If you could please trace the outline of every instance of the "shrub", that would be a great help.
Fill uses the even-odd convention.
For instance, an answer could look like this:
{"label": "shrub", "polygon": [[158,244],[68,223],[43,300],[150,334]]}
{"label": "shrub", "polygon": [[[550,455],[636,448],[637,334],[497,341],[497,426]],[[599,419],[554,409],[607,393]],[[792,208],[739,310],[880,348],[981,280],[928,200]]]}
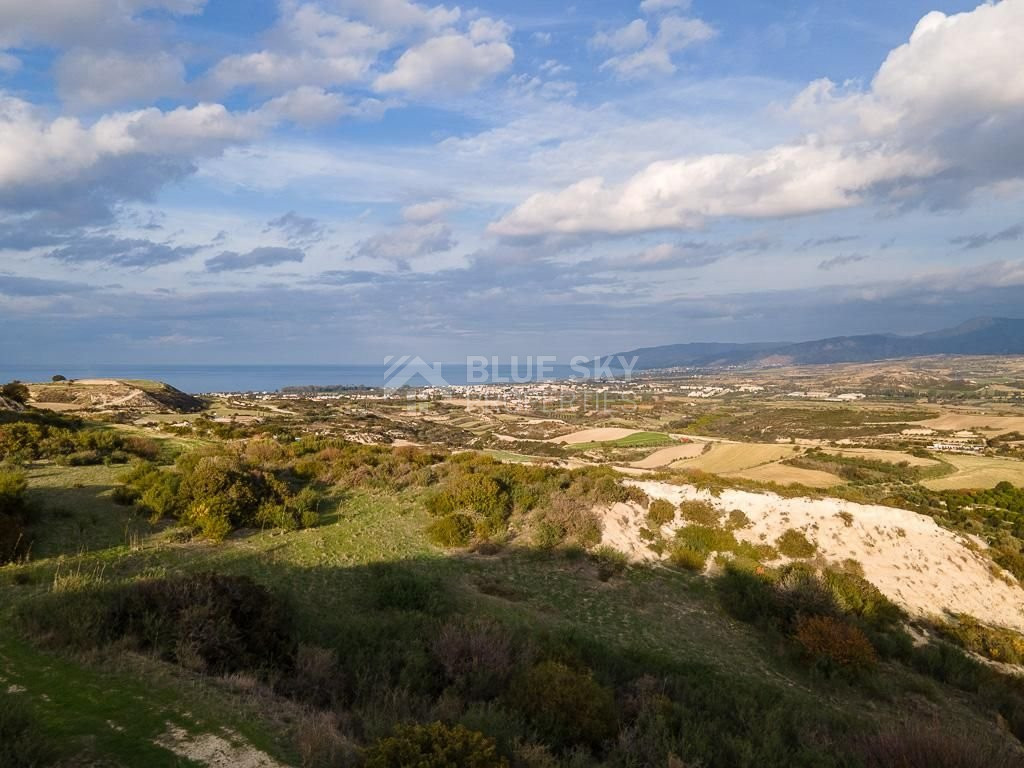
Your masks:
{"label": "shrub", "polygon": [[650,503],[646,516],[648,524],[652,527],[656,529],[675,520],[676,509],[672,503],[663,499],[656,499]]}
{"label": "shrub", "polygon": [[418,574],[412,569],[399,564],[379,563],[370,567],[367,595],[374,608],[433,613],[442,612],[447,602],[447,596],[442,583],[439,579]]}
{"label": "shrub", "polygon": [[995,661],[1012,664],[1024,664],[1024,636],[1011,630],[988,626],[983,624],[973,617],[960,613],[954,622],[940,627],[940,632],[967,650]]}
{"label": "shrub", "polygon": [[727,518],[727,524],[730,529],[741,529],[749,527],[752,523],[749,517],[740,509],[734,509],[729,511]]}
{"label": "shrub", "polygon": [[827,569],[822,574],[821,578],[831,593],[840,611],[860,617],[871,627],[877,629],[885,629],[899,622],[904,612],[861,575],[850,570],[842,571]]}
{"label": "shrub", "polygon": [[854,750],[862,756],[866,768],[982,768],[1008,768],[1021,765],[1021,756],[1018,751],[983,730],[964,728],[951,728],[943,723],[926,724],[916,721],[904,725],[891,727],[863,739],[854,745]]}
{"label": "shrub", "polygon": [[27,529],[32,517],[32,509],[26,497],[28,485],[25,473],[19,470],[7,470],[0,467],[0,565],[18,557],[29,547],[28,533]]}
{"label": "shrub", "polygon": [[614,704],[611,691],[595,681],[590,672],[576,669],[556,661],[544,661],[534,666],[513,685],[512,698],[516,705],[538,731],[555,744],[563,748],[576,744],[597,745],[614,734],[616,727]]}
{"label": "shrub", "polygon": [[448,548],[463,547],[469,545],[474,529],[474,522],[470,516],[460,513],[447,514],[431,523],[427,530],[428,535],[433,542],[439,546]]}
{"label": "shrub", "polygon": [[0,766],[7,768],[40,768],[51,764],[50,740],[43,734],[38,724],[17,694],[8,692],[5,687],[0,687]]}
{"label": "shrub", "polygon": [[781,554],[787,557],[796,559],[812,557],[818,549],[804,534],[797,530],[790,528],[780,535],[776,541],[776,547]]}
{"label": "shrub", "polygon": [[673,564],[691,571],[702,571],[705,567],[709,554],[705,551],[700,551],[688,546],[683,546],[677,545],[671,551],[670,556],[670,560]]}
{"label": "shrub", "polygon": [[798,619],[796,629],[795,638],[805,654],[830,673],[834,667],[851,672],[862,672],[873,668],[877,661],[877,655],[869,640],[860,629],[842,620],[828,616],[809,616]]}
{"label": "shrub", "polygon": [[692,524],[680,529],[676,532],[676,542],[695,551],[708,553],[715,552],[732,552],[739,545],[732,532],[721,528],[696,524]]}
{"label": "shrub", "polygon": [[392,736],[380,740],[366,751],[366,768],[479,768],[507,768],[508,762],[498,755],[494,742],[479,732],[471,731],[461,725],[448,726],[439,721],[428,725],[408,725],[396,727]]}
{"label": "shrub", "polygon": [[613,547],[609,546],[601,546],[591,554],[597,565],[598,578],[602,581],[607,581],[613,577],[622,573],[626,568],[628,564],[628,559],[626,555]]}
{"label": "shrub", "polygon": [[30,391],[26,385],[17,381],[14,381],[0,386],[0,395],[8,399],[24,405],[30,397]]}
{"label": "shrub", "polygon": [[700,500],[685,500],[679,504],[679,511],[682,518],[698,525],[705,526],[717,526],[720,518],[720,512],[712,503]]}
{"label": "shrub", "polygon": [[447,684],[455,687],[460,694],[471,700],[494,698],[504,689],[515,670],[518,655],[529,649],[518,648],[513,635],[505,628],[492,620],[480,619],[458,619],[446,623],[441,629],[433,643],[433,654],[443,669]]}
{"label": "shrub", "polygon": [[285,695],[322,709],[333,707],[341,698],[343,691],[343,678],[339,667],[337,652],[331,649],[314,646],[299,644],[296,651],[293,669],[278,681],[276,689]]}

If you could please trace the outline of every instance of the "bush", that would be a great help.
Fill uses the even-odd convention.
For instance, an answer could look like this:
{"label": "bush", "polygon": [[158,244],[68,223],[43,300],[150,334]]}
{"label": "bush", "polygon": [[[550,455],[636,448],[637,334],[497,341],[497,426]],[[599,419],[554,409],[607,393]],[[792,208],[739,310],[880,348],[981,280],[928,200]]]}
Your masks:
{"label": "bush", "polygon": [[912,722],[905,725],[888,728],[860,741],[854,748],[862,756],[866,768],[1009,768],[1022,765],[1022,757],[1018,750],[991,736],[987,731],[965,728],[950,729],[946,724]]}
{"label": "bush", "polygon": [[647,521],[650,526],[656,529],[675,520],[676,509],[672,503],[663,499],[656,499],[650,503],[647,513]]}
{"label": "bush", "polygon": [[49,738],[43,734],[34,718],[26,707],[25,702],[18,698],[19,694],[8,693],[5,687],[0,687],[0,766],[7,768],[40,768],[51,764],[51,751]]}
{"label": "bush", "polygon": [[712,503],[700,500],[683,500],[679,506],[679,511],[682,518],[698,525],[711,527],[718,525],[720,517],[720,512]]}
{"label": "bush", "polygon": [[0,467],[0,565],[15,559],[22,555],[29,548],[28,528],[32,515],[32,509],[26,497],[28,485],[26,474],[19,470],[7,470]]}
{"label": "bush", "polygon": [[800,618],[797,623],[795,637],[805,654],[826,671],[830,673],[835,668],[850,672],[864,672],[874,667],[877,662],[877,655],[869,640],[860,629],[844,621],[828,616],[811,616]]}
{"label": "bush", "polygon": [[689,546],[681,545],[677,545],[671,551],[669,559],[673,564],[691,571],[703,571],[709,556],[708,552],[695,549]]}
{"label": "bush", "polygon": [[818,548],[801,532],[791,528],[785,531],[776,541],[776,547],[781,554],[787,557],[795,559],[800,558],[808,558],[813,556]]}
{"label": "bush", "polygon": [[556,661],[544,661],[534,666],[513,685],[512,698],[518,708],[541,734],[558,746],[564,748],[577,744],[598,745],[615,734],[616,720],[612,692],[595,681],[589,671],[582,671]]}
{"label": "bush", "polygon": [[367,750],[365,768],[507,768],[508,762],[498,755],[494,742],[478,732],[472,731],[461,725],[448,726],[438,721],[429,725],[407,725],[396,728],[392,736],[380,740]]}
{"label": "bush", "polygon": [[709,554],[713,552],[732,552],[737,548],[738,543],[731,531],[715,527],[696,524],[690,524],[676,531],[676,542],[683,546],[696,551]]}
{"label": "bush", "polygon": [[441,581],[437,578],[420,575],[412,569],[399,564],[379,563],[371,566],[369,570],[369,587],[366,593],[372,606],[378,609],[440,613],[447,607],[447,594]]}
{"label": "bush", "polygon": [[984,625],[973,617],[961,614],[957,616],[955,622],[940,627],[940,632],[967,650],[995,661],[1018,665],[1024,663],[1024,636],[1011,630]]}
{"label": "bush", "polygon": [[30,391],[26,385],[17,381],[14,381],[0,386],[0,395],[8,399],[16,402],[20,404],[26,404],[30,397]]}
{"label": "bush", "polygon": [[446,683],[454,688],[463,696],[471,700],[485,700],[495,697],[505,688],[517,665],[517,657],[528,650],[516,644],[516,639],[506,628],[491,620],[457,619],[444,624],[433,643],[433,654],[443,669]]}
{"label": "bush", "polygon": [[248,577],[209,573],[134,582],[125,586],[84,592],[54,593],[20,607],[18,617],[23,628],[44,643],[89,651],[118,641],[189,668],[218,674],[290,668],[295,648],[291,610],[281,599]]}
{"label": "bush", "polygon": [[469,545],[474,529],[474,522],[470,516],[460,513],[447,514],[431,523],[427,530],[428,535],[433,542],[439,546],[447,548],[463,547]]}
{"label": "bush", "polygon": [[601,581],[608,581],[614,576],[621,574],[626,568],[628,564],[628,559],[626,555],[618,550],[610,546],[601,546],[591,554],[597,565],[598,577]]}

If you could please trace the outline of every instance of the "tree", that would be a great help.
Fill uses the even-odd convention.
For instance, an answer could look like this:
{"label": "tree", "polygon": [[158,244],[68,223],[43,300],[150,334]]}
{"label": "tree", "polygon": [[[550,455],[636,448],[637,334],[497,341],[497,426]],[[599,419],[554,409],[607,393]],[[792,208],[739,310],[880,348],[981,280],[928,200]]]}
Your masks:
{"label": "tree", "polygon": [[67,381],[66,377],[60,374],[56,374],[51,377],[52,382],[60,382]]}
{"label": "tree", "polygon": [[30,396],[30,392],[27,386],[16,380],[0,387],[0,395],[10,400],[23,404],[27,402]]}

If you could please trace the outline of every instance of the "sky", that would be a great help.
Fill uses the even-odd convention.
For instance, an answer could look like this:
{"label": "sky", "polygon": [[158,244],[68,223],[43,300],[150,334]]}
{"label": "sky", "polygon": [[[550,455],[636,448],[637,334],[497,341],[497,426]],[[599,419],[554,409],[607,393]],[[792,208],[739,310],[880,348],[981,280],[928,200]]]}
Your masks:
{"label": "sky", "polygon": [[0,0],[0,360],[13,364],[154,363],[377,363],[390,354],[454,361],[469,355],[596,355],[652,345],[693,341],[794,341],[842,334],[928,331],[980,316],[1024,316],[1024,0],[817,0],[484,0],[472,5],[384,0]]}

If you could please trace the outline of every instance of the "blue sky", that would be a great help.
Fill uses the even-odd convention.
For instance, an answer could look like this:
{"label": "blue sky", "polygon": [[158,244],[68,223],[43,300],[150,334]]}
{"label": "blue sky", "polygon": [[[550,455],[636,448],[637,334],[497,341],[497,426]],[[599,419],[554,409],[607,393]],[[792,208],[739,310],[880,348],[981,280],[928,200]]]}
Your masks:
{"label": "blue sky", "polygon": [[592,355],[652,344],[705,340],[794,340],[846,333],[931,330],[981,315],[1019,315],[1024,293],[1024,2],[681,0],[435,4],[398,0],[37,0],[0,4],[0,359],[14,363],[155,362],[375,362],[392,353],[455,361],[465,355]]}

